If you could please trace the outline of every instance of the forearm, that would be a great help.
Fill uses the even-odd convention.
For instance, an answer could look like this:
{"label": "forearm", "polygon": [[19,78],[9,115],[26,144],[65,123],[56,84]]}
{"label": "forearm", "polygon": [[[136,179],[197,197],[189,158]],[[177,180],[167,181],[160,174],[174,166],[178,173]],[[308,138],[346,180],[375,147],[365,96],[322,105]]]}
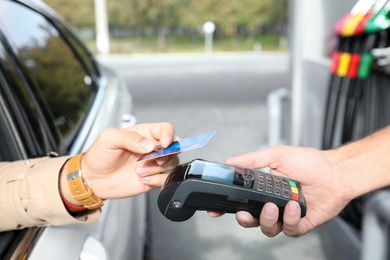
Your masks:
{"label": "forearm", "polygon": [[375,190],[390,186],[390,127],[386,128],[360,140],[343,146],[329,152],[334,160],[340,168],[346,180],[350,185],[351,193],[350,191],[351,199]]}
{"label": "forearm", "polygon": [[[28,163],[23,161],[13,162],[6,162],[0,163],[0,232],[6,230],[17,229],[34,226],[53,225],[61,225],[84,222],[87,217],[83,219],[76,219],[69,214],[63,205],[58,186],[59,182],[59,175],[61,167],[67,158],[63,157],[61,158],[45,158],[29,160]],[[88,222],[98,217],[98,212],[88,216]]]}

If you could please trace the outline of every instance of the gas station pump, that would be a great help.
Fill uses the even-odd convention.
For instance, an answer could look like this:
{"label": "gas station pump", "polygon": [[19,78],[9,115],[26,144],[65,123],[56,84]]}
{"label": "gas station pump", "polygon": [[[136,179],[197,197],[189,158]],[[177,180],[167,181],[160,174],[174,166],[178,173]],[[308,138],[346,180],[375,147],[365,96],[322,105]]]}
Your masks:
{"label": "gas station pump", "polygon": [[[290,0],[291,8],[291,70],[292,76],[291,99],[292,106],[291,123],[291,144],[326,149],[336,147],[344,143],[361,138],[390,124],[390,63],[390,0],[335,1],[331,0]],[[383,190],[358,198],[348,205],[339,217],[318,228],[324,246],[324,250],[329,259],[389,259],[390,233],[390,190]],[[330,46],[333,39],[335,44]]]}

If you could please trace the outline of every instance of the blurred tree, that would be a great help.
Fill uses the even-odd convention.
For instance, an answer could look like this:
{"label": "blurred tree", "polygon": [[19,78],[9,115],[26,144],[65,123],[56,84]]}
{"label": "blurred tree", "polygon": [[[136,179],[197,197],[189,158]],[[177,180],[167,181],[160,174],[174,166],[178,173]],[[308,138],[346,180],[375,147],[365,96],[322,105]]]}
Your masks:
{"label": "blurred tree", "polygon": [[67,21],[74,26],[79,27],[90,28],[94,28],[95,21],[94,8],[94,0],[44,0],[47,4],[57,12]]}
{"label": "blurred tree", "polygon": [[183,5],[180,9],[183,25],[189,26],[191,27],[198,26],[207,21],[213,21],[222,32],[220,33],[235,37],[238,33],[240,28],[246,29],[249,34],[253,34],[257,28],[271,21],[287,24],[287,10],[280,7],[281,5],[286,7],[287,0],[261,0],[243,0],[239,1],[221,0],[184,0],[187,4]]}
{"label": "blurred tree", "polygon": [[[113,12],[115,4],[119,7],[115,10],[119,12],[124,10],[128,10],[126,19],[118,19],[121,16],[117,15],[116,18],[119,24],[126,24],[133,29],[138,37],[142,37],[145,33],[150,32],[154,33],[157,37],[158,41],[158,49],[165,49],[165,35],[168,29],[178,27],[180,26],[180,19],[178,11],[178,7],[181,6],[181,0],[119,0],[123,3],[115,3],[117,0],[110,0],[109,9],[109,17],[115,13]],[[116,25],[114,24],[110,18],[110,20],[110,26]]]}

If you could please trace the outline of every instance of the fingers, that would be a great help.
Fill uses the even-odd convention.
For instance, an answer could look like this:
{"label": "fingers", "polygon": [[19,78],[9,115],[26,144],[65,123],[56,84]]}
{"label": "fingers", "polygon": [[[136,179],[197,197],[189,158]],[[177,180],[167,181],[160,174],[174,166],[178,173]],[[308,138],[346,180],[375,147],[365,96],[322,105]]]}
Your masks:
{"label": "fingers", "polygon": [[164,183],[168,175],[167,173],[163,173],[165,174],[152,175],[144,176],[146,177],[141,177],[139,178],[142,183],[149,186],[150,188],[154,188],[161,187]]}
{"label": "fingers", "polygon": [[109,149],[125,149],[137,153],[145,153],[153,151],[155,147],[155,143],[147,138],[134,131],[128,131],[121,129],[109,128],[102,132],[99,136],[97,143],[102,145]]}
{"label": "fingers", "polygon": [[172,161],[172,157],[170,156],[162,156],[164,157],[156,158],[155,160],[156,164],[160,166],[162,166],[169,162],[171,159]]}
{"label": "fingers", "polygon": [[273,237],[280,233],[282,224],[278,221],[279,211],[278,207],[275,204],[271,203],[266,203],[263,208],[260,217],[261,230],[266,236],[271,237]]}
{"label": "fingers", "polygon": [[179,158],[176,156],[166,156],[163,164],[161,159],[157,164],[156,160],[152,160],[148,161],[141,165],[136,168],[136,174],[138,175],[140,182],[150,187],[150,189],[163,186],[168,174],[167,172],[177,166],[179,162]]}
{"label": "fingers", "polygon": [[283,217],[283,222],[279,221],[279,209],[275,204],[271,203],[266,203],[262,210],[259,218],[254,218],[250,213],[242,211],[241,212],[237,212],[236,217],[237,222],[242,226],[246,228],[260,226],[262,233],[269,237],[273,237],[277,235],[282,231],[288,236],[296,236],[301,235],[299,223],[300,223],[300,216],[301,212],[298,203],[291,201],[286,206]]}
{"label": "fingers", "polygon": [[[139,130],[141,134],[147,134],[144,132],[148,132],[152,138],[156,139],[154,140],[159,140],[160,145],[165,148],[171,144],[174,138],[174,128],[170,123],[166,122],[160,122],[162,123],[157,123],[143,124],[137,125],[135,129]],[[146,131],[144,130],[147,129]]]}
{"label": "fingers", "polygon": [[159,137],[161,138],[159,138],[161,146],[165,148],[167,147],[173,142],[174,138],[174,129],[172,125],[168,123],[162,123],[161,125],[160,123]]}
{"label": "fingers", "polygon": [[244,167],[255,168],[260,168],[269,166],[270,163],[274,163],[278,161],[279,156],[280,152],[280,148],[277,146],[269,148],[269,149],[245,154],[235,157],[229,158],[225,163],[239,165]]}
{"label": "fingers", "polygon": [[301,211],[299,206],[298,203],[294,202],[295,201],[290,201],[286,206],[283,217],[283,233],[288,236],[293,236],[293,237],[297,236],[302,235],[299,224],[300,224],[301,219],[300,214],[301,216]]}
{"label": "fingers", "polygon": [[[179,160],[178,156],[173,155],[175,156],[171,156],[163,157],[165,162],[161,163],[163,161],[155,162],[158,160],[153,160],[147,161],[137,166],[136,171],[137,175],[142,178],[142,177],[146,177],[152,175],[158,174],[162,172],[166,172],[172,169],[178,165],[179,164]],[[158,158],[161,159],[163,158]]]}
{"label": "fingers", "polygon": [[168,146],[172,143],[174,136],[174,129],[172,125],[168,123],[152,123],[150,124],[141,124],[131,128],[125,129],[119,129],[113,128],[107,129],[101,133],[97,141],[98,143],[106,146],[110,149],[116,148],[125,149],[137,153],[144,154],[153,151],[157,144],[153,141],[159,141],[160,145],[164,147]]}
{"label": "fingers", "polygon": [[279,221],[278,222],[279,210],[275,204],[271,203],[266,203],[261,213],[260,217],[261,229],[264,234],[269,237],[273,237],[277,235],[282,231],[286,235],[295,237],[303,234],[300,229],[301,211],[298,203],[294,201],[289,201],[284,210],[283,218],[283,222]]}
{"label": "fingers", "polygon": [[243,227],[247,228],[254,227],[258,227],[259,225],[259,218],[255,218],[248,212],[242,211],[240,211],[236,213],[236,219],[238,223],[239,224]]}
{"label": "fingers", "polygon": [[207,212],[210,217],[216,218],[221,216],[225,214],[221,212],[207,211],[209,212]]}

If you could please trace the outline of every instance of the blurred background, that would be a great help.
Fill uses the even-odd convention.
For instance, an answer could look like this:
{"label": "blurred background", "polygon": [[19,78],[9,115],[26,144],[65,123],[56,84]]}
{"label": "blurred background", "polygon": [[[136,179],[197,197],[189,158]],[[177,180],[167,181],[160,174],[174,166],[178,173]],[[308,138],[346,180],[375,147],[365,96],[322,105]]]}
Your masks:
{"label": "blurred background", "polygon": [[[95,53],[97,52],[95,41],[96,37],[96,19],[106,12],[109,31],[111,53],[161,53],[204,52],[205,36],[203,26],[205,22],[211,21],[216,25],[213,37],[213,50],[220,52],[264,50],[279,50],[286,51],[286,45],[288,21],[288,15],[287,0],[266,0],[262,1],[252,0],[233,1],[221,0],[196,1],[190,0],[111,0],[105,1],[97,0],[69,1],[48,0],[44,1],[58,12],[61,16],[76,28],[80,36]],[[95,12],[95,7],[100,5],[106,10],[101,13]]]}

